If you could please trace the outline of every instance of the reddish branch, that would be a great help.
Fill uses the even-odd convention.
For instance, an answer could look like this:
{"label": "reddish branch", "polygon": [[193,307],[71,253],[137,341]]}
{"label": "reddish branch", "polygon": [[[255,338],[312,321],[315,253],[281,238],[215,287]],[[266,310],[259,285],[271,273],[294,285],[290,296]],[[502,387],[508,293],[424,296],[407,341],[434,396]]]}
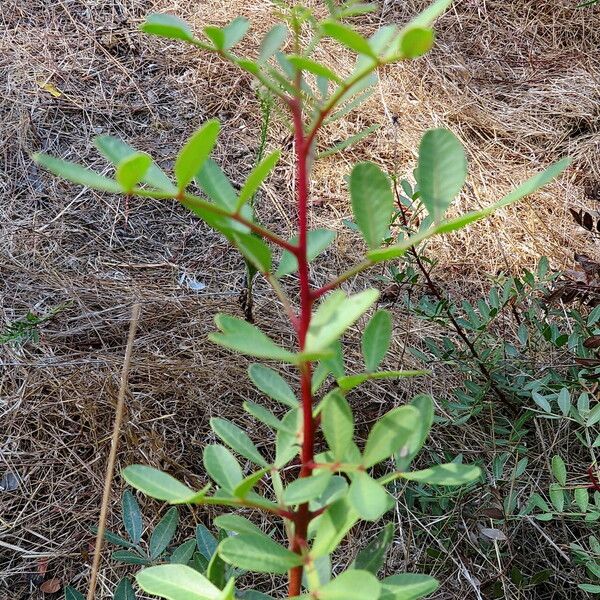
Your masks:
{"label": "reddish branch", "polygon": [[[310,145],[305,138],[301,101],[298,97],[290,100],[289,105],[293,118],[296,159],[296,188],[298,219],[298,246],[295,253],[298,263],[300,294],[300,312],[297,325],[299,351],[304,350],[311,318],[313,298],[310,285],[307,252],[308,222],[307,214],[308,208],[309,183],[308,168]],[[300,478],[311,476],[314,460],[314,433],[315,425],[312,408],[313,403],[311,387],[311,363],[307,361],[300,364],[301,380],[301,400],[303,419],[303,431]],[[290,550],[300,554],[306,546],[308,526],[313,516],[309,510],[308,503],[304,503],[299,507],[294,519],[294,534],[290,542]],[[301,589],[303,566],[299,566],[289,571],[289,597],[300,595]]]}

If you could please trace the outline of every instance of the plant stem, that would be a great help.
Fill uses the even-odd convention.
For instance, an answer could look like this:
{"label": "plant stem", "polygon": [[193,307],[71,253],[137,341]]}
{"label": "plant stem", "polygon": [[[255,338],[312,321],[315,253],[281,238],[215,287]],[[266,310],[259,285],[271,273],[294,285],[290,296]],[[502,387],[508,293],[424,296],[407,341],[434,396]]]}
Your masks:
{"label": "plant stem", "polygon": [[[311,291],[307,253],[309,180],[308,165],[310,146],[305,141],[301,101],[298,96],[289,103],[293,119],[296,156],[296,188],[298,219],[298,248],[296,254],[298,266],[300,293],[300,311],[297,328],[299,349],[304,351],[307,332],[310,325],[313,299]],[[307,361],[300,364],[303,433],[302,437],[300,478],[311,476],[314,460],[314,435],[315,423],[313,417],[313,402],[311,386],[311,363]],[[293,552],[300,553],[306,545],[307,532],[311,517],[308,502],[300,505],[296,514],[294,534],[290,543],[290,548]],[[302,579],[303,567],[299,566],[290,570],[288,594],[289,597],[300,595]]]}

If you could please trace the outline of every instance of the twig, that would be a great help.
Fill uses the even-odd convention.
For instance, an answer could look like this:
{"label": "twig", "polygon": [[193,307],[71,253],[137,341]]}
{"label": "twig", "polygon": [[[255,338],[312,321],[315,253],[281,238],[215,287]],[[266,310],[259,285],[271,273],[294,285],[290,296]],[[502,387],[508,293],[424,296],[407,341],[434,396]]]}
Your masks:
{"label": "twig", "polygon": [[106,520],[116,457],[120,430],[123,418],[124,408],[133,344],[139,320],[141,309],[140,303],[136,303],[132,310],[131,318],[118,395],[109,457],[105,477],[102,502],[98,525],[90,582],[87,596],[87,600],[94,600],[97,578],[101,557],[102,544],[104,536]]}

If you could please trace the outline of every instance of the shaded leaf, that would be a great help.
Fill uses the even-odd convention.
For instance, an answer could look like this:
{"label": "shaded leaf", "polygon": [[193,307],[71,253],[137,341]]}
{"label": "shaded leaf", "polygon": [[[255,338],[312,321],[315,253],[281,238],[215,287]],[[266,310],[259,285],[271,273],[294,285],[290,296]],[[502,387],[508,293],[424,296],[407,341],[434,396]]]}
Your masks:
{"label": "shaded leaf", "polygon": [[382,582],[382,593],[378,600],[417,600],[434,592],[439,586],[438,581],[432,577],[426,575],[416,574],[398,574],[385,578]]}
{"label": "shaded leaf", "polygon": [[136,499],[129,489],[124,491],[122,498],[122,517],[125,528],[131,540],[134,544],[138,544],[140,541],[143,529],[142,514]]}
{"label": "shaded leaf", "polygon": [[392,320],[391,313],[386,310],[378,310],[372,317],[364,330],[361,342],[361,348],[365,363],[365,367],[368,372],[375,371],[381,363],[387,352],[390,344],[392,331]]}
{"label": "shaded leaf", "polygon": [[388,178],[377,165],[371,162],[363,162],[358,164],[353,168],[350,178],[350,190],[353,214],[356,222],[369,248],[373,249],[381,246],[383,239],[387,236],[394,205],[394,198],[392,189]]}
{"label": "shaded leaf", "polygon": [[197,524],[195,532],[196,536],[196,544],[199,551],[207,560],[210,560],[216,551],[218,545],[218,541],[215,537],[202,523]]}
{"label": "shaded leaf", "polygon": [[177,547],[172,553],[169,559],[171,563],[176,564],[182,564],[187,565],[190,561],[196,549],[196,539],[191,539],[184,542]]}
{"label": "shaded leaf", "polygon": [[176,531],[179,518],[179,513],[177,507],[172,507],[167,512],[154,529],[149,540],[149,546],[150,558],[153,559],[160,557],[170,543],[174,536]]}
{"label": "shaded leaf", "polygon": [[386,552],[393,539],[394,529],[394,524],[390,522],[386,524],[383,528],[367,546],[360,550],[353,564],[354,568],[368,571],[374,575],[378,573],[383,566]]}
{"label": "shaded leaf", "polygon": [[382,485],[377,482],[364,472],[356,472],[349,489],[348,498],[349,502],[362,519],[369,521],[376,521],[386,512],[391,509],[393,502],[391,497]]}
{"label": "shaded leaf", "polygon": [[420,197],[423,204],[437,224],[441,221],[448,207],[464,185],[467,172],[467,163],[465,153],[462,145],[452,132],[441,128],[427,131],[422,138],[419,149],[419,159],[417,168]]}
{"label": "shaded leaf", "polygon": [[121,579],[116,588],[113,596],[113,600],[136,600],[136,596],[129,578],[125,577],[126,578]]}
{"label": "shaded leaf", "polygon": [[[307,259],[310,263],[325,250],[332,243],[336,236],[336,232],[326,229],[316,229],[308,231],[307,238]],[[285,250],[282,254],[280,263],[276,272],[277,277],[281,277],[295,272],[298,268],[297,258],[290,252]],[[295,236],[288,241],[293,244],[298,244],[298,236]]]}

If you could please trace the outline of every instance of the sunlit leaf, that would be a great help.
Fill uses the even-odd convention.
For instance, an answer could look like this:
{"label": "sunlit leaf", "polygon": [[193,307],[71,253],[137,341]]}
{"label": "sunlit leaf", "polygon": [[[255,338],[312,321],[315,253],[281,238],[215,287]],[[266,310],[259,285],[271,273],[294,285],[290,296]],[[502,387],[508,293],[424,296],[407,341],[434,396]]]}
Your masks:
{"label": "sunlit leaf", "polygon": [[215,321],[222,333],[214,333],[209,335],[209,339],[215,343],[241,353],[262,358],[267,358],[290,363],[296,363],[296,356],[292,353],[279,346],[255,326],[241,319],[222,314],[216,314]]}
{"label": "sunlit leaf", "polygon": [[260,536],[253,534],[242,534],[227,538],[220,543],[218,553],[224,561],[237,567],[261,573],[272,573],[281,574],[285,573],[290,569],[302,563],[302,557],[288,550],[273,540],[264,535]]}
{"label": "sunlit leaf", "polygon": [[286,40],[288,35],[288,28],[283,24],[276,24],[269,30],[261,42],[259,56],[259,62],[264,63],[270,58],[282,47]]}
{"label": "sunlit leaf", "polygon": [[171,39],[178,39],[186,41],[190,41],[194,39],[193,34],[188,24],[176,16],[168,14],[161,14],[155,13],[147,16],[145,23],[142,24],[141,29],[143,32]]}
{"label": "sunlit leaf", "polygon": [[355,388],[368,381],[372,380],[391,379],[409,377],[414,377],[428,375],[429,371],[417,370],[407,370],[405,371],[381,371],[373,373],[363,373],[344,376],[337,379],[337,383],[340,389],[346,392],[350,391]]}
{"label": "sunlit leaf", "polygon": [[260,238],[251,234],[239,233],[232,233],[231,237],[233,241],[247,261],[255,267],[260,273],[268,273],[271,271],[272,259],[271,251],[268,245]]}
{"label": "sunlit leaf", "polygon": [[121,186],[117,181],[101,175],[80,165],[67,161],[61,160],[46,154],[37,153],[32,156],[36,163],[52,173],[71,182],[98,190],[114,193],[121,193],[123,190]]}
{"label": "sunlit leaf", "polygon": [[402,35],[400,41],[400,51],[402,56],[406,58],[413,59],[421,56],[427,53],[432,48],[434,41],[434,33],[431,29],[422,27],[417,27],[406,30]]}
{"label": "sunlit leaf", "polygon": [[376,422],[369,433],[363,454],[363,465],[368,468],[390,457],[406,445],[417,425],[420,415],[419,411],[412,406],[403,406],[391,410]]}
{"label": "sunlit leaf", "polygon": [[256,192],[275,167],[280,157],[280,151],[278,150],[269,154],[254,167],[245,182],[240,191],[235,210],[239,210]]}
{"label": "sunlit leaf", "polygon": [[203,455],[203,463],[206,470],[210,477],[223,489],[230,492],[243,480],[243,475],[239,464],[231,452],[223,446],[216,444],[210,444],[205,447]]}
{"label": "sunlit leaf", "polygon": [[305,351],[310,352],[325,350],[335,341],[374,304],[380,294],[377,289],[369,289],[357,294],[347,297],[342,291],[338,290],[332,293],[321,303],[312,317],[305,344]]}
{"label": "sunlit leaf", "polygon": [[215,586],[205,577],[192,568],[184,565],[174,564],[165,564],[147,568],[137,573],[136,578],[138,584],[146,593],[170,600],[218,600],[221,596],[221,590]]}
{"label": "sunlit leaf", "polygon": [[175,163],[174,170],[178,186],[180,190],[184,190],[201,168],[209,156],[216,143],[220,128],[219,122],[215,119],[212,119],[203,124],[203,126],[190,137],[179,153]]}
{"label": "sunlit leaf", "polygon": [[214,525],[228,532],[232,532],[240,534],[245,534],[264,535],[260,529],[254,524],[243,516],[235,514],[227,514],[218,516],[214,520]]}
{"label": "sunlit leaf", "polygon": [[317,76],[320,76],[338,83],[341,81],[340,77],[328,67],[309,58],[303,56],[291,55],[287,57],[289,62],[298,69],[311,73]]}
{"label": "sunlit leaf", "polygon": [[455,463],[446,463],[422,470],[403,473],[402,477],[409,480],[434,485],[453,486],[457,486],[475,482],[481,477],[481,470],[478,466]]}
{"label": "sunlit leaf", "polygon": [[372,133],[380,128],[380,124],[374,124],[347,138],[324,151],[318,153],[317,158],[321,159],[342,151],[349,147],[358,143]]}
{"label": "sunlit leaf", "polygon": [[139,490],[147,495],[160,500],[171,502],[181,502],[192,497],[197,493],[171,476],[155,468],[143,465],[130,465],[122,471],[123,478],[133,487]]}
{"label": "sunlit leaf", "polygon": [[369,44],[369,42],[357,32],[351,28],[336,21],[328,21],[320,24],[324,35],[334,38],[343,45],[357,53],[366,55],[375,58],[376,56]]}
{"label": "sunlit leaf", "polygon": [[350,503],[362,519],[369,521],[374,521],[379,519],[386,512],[392,508],[393,500],[384,487],[373,479],[364,471],[355,473],[348,492],[348,499]]}
{"label": "sunlit leaf", "polygon": [[124,191],[129,192],[139,183],[144,179],[152,163],[152,159],[148,154],[141,152],[136,152],[119,162],[115,175],[116,180],[120,184]]}

